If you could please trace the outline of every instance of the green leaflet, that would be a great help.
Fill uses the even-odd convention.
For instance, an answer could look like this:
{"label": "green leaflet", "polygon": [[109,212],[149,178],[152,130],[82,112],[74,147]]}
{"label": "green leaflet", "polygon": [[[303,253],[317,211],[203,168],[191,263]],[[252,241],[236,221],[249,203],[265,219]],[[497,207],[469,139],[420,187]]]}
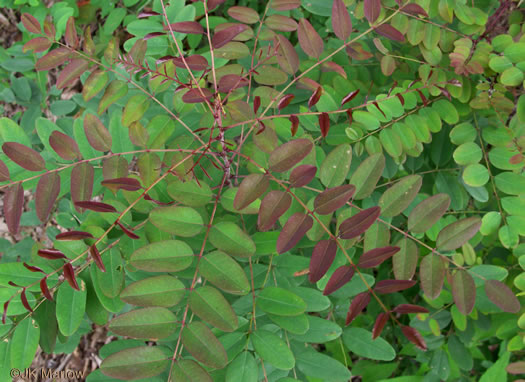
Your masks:
{"label": "green leaflet", "polygon": [[226,374],[226,380],[230,382],[258,382],[258,366],[253,356],[248,351],[244,351],[237,356],[228,366]]}
{"label": "green leaflet", "polygon": [[178,304],[186,293],[184,284],[175,277],[167,275],[161,275],[148,278],[131,283],[120,293],[120,298],[125,302],[134,305],[148,307],[153,306],[170,307]]}
{"label": "green leaflet", "polygon": [[302,353],[297,357],[297,368],[309,377],[318,378],[326,380],[328,377],[330,381],[346,381],[350,379],[352,375],[349,369],[337,360],[325,354],[308,349]]}
{"label": "green leaflet", "polygon": [[372,341],[372,333],[364,329],[355,327],[348,327],[343,332],[343,336],[342,336],[344,344],[354,353],[359,356],[375,360],[388,361],[393,360],[397,354],[394,349],[390,344],[380,337]]}
{"label": "green leaflet", "polygon": [[207,373],[205,369],[201,367],[198,363],[192,360],[183,359],[175,363],[172,371],[173,377],[177,380],[189,381],[193,381],[212,382],[211,376]]}
{"label": "green leaflet", "polygon": [[511,195],[520,195],[525,193],[525,177],[521,174],[514,173],[510,172],[502,172],[494,177],[495,182],[496,186],[499,190]]}
{"label": "green leaflet", "polygon": [[476,163],[477,164],[471,164],[466,167],[462,175],[463,180],[466,185],[473,187],[480,187],[484,185],[488,182],[489,178],[489,174],[487,169],[484,165]]}
{"label": "green leaflet", "polygon": [[403,178],[383,193],[378,204],[381,208],[381,213],[383,216],[390,217],[396,216],[405,210],[415,198],[422,184],[422,177],[418,175],[411,175]]}
{"label": "green leaflet", "polygon": [[482,152],[480,147],[476,143],[472,142],[468,142],[461,145],[454,151],[453,156],[457,164],[464,165],[476,163],[482,158]]}
{"label": "green leaflet", "polygon": [[149,244],[134,251],[131,256],[130,261],[133,266],[139,269],[151,272],[175,272],[183,270],[190,266],[194,257],[192,249],[184,242],[176,240],[167,240]]}
{"label": "green leaflet", "polygon": [[262,85],[272,85],[270,86],[280,85],[286,82],[288,77],[286,73],[279,69],[275,67],[269,66],[262,66],[258,72],[260,73],[254,76],[254,80],[258,83]]}
{"label": "green leaflet", "polygon": [[393,266],[393,271],[396,279],[401,280],[410,280],[414,276],[418,262],[419,252],[417,245],[411,240],[407,238],[400,239],[396,244],[400,249],[392,258]]}
{"label": "green leaflet", "polygon": [[472,124],[466,122],[457,125],[451,130],[449,135],[452,143],[459,145],[469,142],[474,141],[477,136],[477,133],[475,129]]}
{"label": "green leaflet", "polygon": [[174,314],[165,308],[159,307],[150,307],[135,310],[119,315],[112,320],[109,325],[109,330],[119,335],[135,338],[139,338],[156,340],[168,337],[177,330],[177,320]]}
{"label": "green leaflet", "polygon": [[203,220],[200,214],[195,209],[188,207],[171,206],[169,207],[160,207],[151,211],[150,216],[150,221],[158,228],[165,232],[183,237],[189,237],[197,235],[202,231],[203,225]]}
{"label": "green leaflet", "polygon": [[74,290],[68,283],[64,283],[59,287],[56,299],[57,301],[56,311],[57,317],[58,327],[61,333],[65,336],[69,336],[75,333],[79,327],[84,317],[86,306],[86,302],[87,292],[85,284],[83,280],[79,281],[80,291]]}
{"label": "green leaflet", "polygon": [[463,370],[471,370],[473,364],[473,360],[471,355],[467,348],[460,341],[457,336],[452,336],[448,342],[448,348],[451,355],[455,362],[457,362],[459,367]]}
{"label": "green leaflet", "polygon": [[505,352],[492,366],[488,368],[484,374],[480,377],[480,382],[488,382],[493,380],[502,379],[506,379],[506,368],[509,362],[510,356],[510,352]]}
{"label": "green leaflet", "polygon": [[341,327],[332,321],[319,317],[312,316],[308,316],[309,327],[306,333],[299,335],[295,335],[292,337],[301,342],[314,343],[324,343],[335,339],[342,335],[342,331]]}
{"label": "green leaflet", "polygon": [[199,267],[200,273],[210,282],[225,292],[238,295],[245,295],[250,291],[251,287],[244,271],[235,260],[223,252],[219,251],[215,251],[204,256],[201,260]]}
{"label": "green leaflet", "polygon": [[222,369],[228,362],[227,356],[224,348],[207,326],[200,322],[193,322],[185,327],[182,332],[182,342],[189,352],[199,361],[210,367]]}
{"label": "green leaflet", "polygon": [[[97,268],[95,264],[91,264],[90,269],[90,276],[92,284],[96,297],[97,301],[99,301],[103,308],[110,312],[114,313],[118,313],[124,307],[125,303],[119,297],[111,298],[107,297],[102,291],[98,283],[98,279],[96,273]],[[89,294],[87,299],[86,305],[89,301]],[[88,305],[86,309],[89,307]],[[89,284],[88,282],[85,283]]]}
{"label": "green leaflet", "polygon": [[448,380],[450,372],[450,368],[448,354],[444,351],[442,349],[438,349],[433,355],[432,359],[430,364],[436,375],[443,380]]}
{"label": "green leaflet", "polygon": [[499,169],[504,170],[513,170],[521,168],[521,162],[515,163],[510,159],[519,153],[515,152],[517,151],[512,151],[504,147],[495,147],[489,151],[488,155],[490,163]]}
{"label": "green leaflet", "polygon": [[194,313],[203,320],[220,329],[227,332],[232,332],[237,328],[238,324],[237,317],[227,301],[217,289],[209,286],[203,286],[193,290],[190,294],[189,299],[189,305],[193,312]]}
{"label": "green leaflet", "polygon": [[58,331],[58,326],[56,316],[56,306],[54,302],[46,300],[35,310],[34,318],[37,321],[40,328],[40,333],[39,344],[43,351],[47,353],[52,353],[55,347]]}
{"label": "green leaflet", "polygon": [[260,309],[268,313],[284,316],[295,316],[303,313],[306,309],[306,304],[300,297],[285,289],[277,287],[266,287],[259,293],[257,303]]}
{"label": "green leaflet", "polygon": [[104,113],[110,105],[114,103],[118,100],[126,95],[128,91],[128,86],[126,82],[121,81],[117,80],[113,80],[108,86],[105,91],[100,101],[98,109],[98,114],[100,115]]}
{"label": "green leaflet", "polygon": [[474,306],[476,298],[476,290],[474,281],[471,275],[467,271],[459,270],[454,273],[452,280],[452,293],[457,307],[459,311],[465,315],[470,314]]}
{"label": "green leaflet", "polygon": [[503,281],[508,275],[508,271],[504,268],[500,266],[483,264],[481,265],[475,265],[468,270],[473,274],[476,287],[478,287],[484,284],[485,280],[494,280]]}
{"label": "green leaflet", "polygon": [[373,191],[382,173],[385,166],[385,157],[379,153],[370,156],[361,163],[355,171],[350,179],[349,183],[354,185],[356,187],[356,191],[354,195],[354,199],[359,200],[363,199],[370,195]]}
{"label": "green leaflet", "polygon": [[289,370],[293,368],[295,364],[295,359],[293,354],[286,344],[278,335],[263,329],[259,329],[252,334],[250,338],[257,354],[265,361],[269,363],[279,370]]}
{"label": "green leaflet", "polygon": [[209,237],[210,242],[217,248],[232,256],[243,257],[249,257],[255,253],[255,245],[251,238],[235,224],[230,222],[221,222],[214,225],[210,230]]}
{"label": "green leaflet", "polygon": [[208,184],[199,180],[199,184],[194,180],[183,182],[179,180],[176,180],[168,185],[167,190],[168,194],[175,200],[189,207],[199,207],[207,204],[212,199],[212,192]]}
{"label": "green leaflet", "polygon": [[[89,319],[98,325],[103,325],[107,324],[109,317],[109,311],[105,309],[98,297],[93,284],[90,273],[85,273],[85,277],[83,279],[86,283],[87,292],[86,307],[86,313]],[[112,299],[117,303],[114,305],[120,305],[115,309],[113,306],[112,310],[117,310],[117,312],[119,307],[123,306],[124,303],[118,298]],[[104,296],[106,302],[111,300]],[[96,266],[92,264],[93,268]]]}
{"label": "green leaflet", "polygon": [[398,134],[394,130],[390,128],[385,128],[379,133],[379,137],[382,145],[385,150],[390,156],[395,158],[401,156],[403,151],[403,146],[402,141]]}
{"label": "green leaflet", "polygon": [[450,197],[445,194],[438,194],[426,199],[417,205],[410,213],[408,219],[408,229],[414,232],[424,232],[427,230],[438,221],[448,208],[450,204]]}
{"label": "green leaflet", "polygon": [[493,211],[491,211],[484,215],[482,219],[482,224],[480,228],[480,231],[482,235],[488,235],[493,232],[495,232],[498,228],[501,222],[501,217],[500,213]]}
{"label": "green leaflet", "polygon": [[100,367],[103,374],[107,376],[122,379],[132,379],[149,378],[157,375],[167,368],[170,362],[167,355],[157,346],[150,347],[142,346],[123,350],[111,355],[104,360]]}
{"label": "green leaflet", "polygon": [[303,335],[308,331],[309,327],[309,322],[308,318],[310,317],[305,314],[301,314],[296,316],[281,316],[267,313],[267,316],[277,325],[283,329],[293,334]]}
{"label": "green leaflet", "polygon": [[421,285],[425,295],[431,299],[437,298],[442,291],[445,274],[445,267],[444,262],[439,255],[429,254],[422,259],[420,265],[420,273]]}
{"label": "green leaflet", "polygon": [[378,128],[379,128],[380,123],[378,119],[372,114],[368,112],[361,111],[357,111],[352,114],[354,115],[353,116],[354,120],[360,123],[365,126],[367,130],[374,130]]}
{"label": "green leaflet", "polygon": [[301,298],[306,304],[306,312],[320,312],[325,310],[329,308],[331,303],[330,299],[326,296],[323,295],[321,291],[314,288],[302,287],[295,287],[288,289],[292,292]]}
{"label": "green leaflet", "polygon": [[113,298],[119,295],[123,287],[125,278],[121,255],[120,255],[119,251],[112,249],[102,257],[106,272],[101,272],[97,267],[95,271],[97,277],[97,281],[100,288],[105,295],[110,298]]}
{"label": "green leaflet", "polygon": [[11,361],[10,366],[22,370],[30,366],[36,353],[38,347],[40,332],[40,328],[36,322],[30,319],[25,319],[17,326],[13,335],[9,349],[10,351]]}
{"label": "green leaflet", "polygon": [[144,114],[148,108],[150,103],[150,98],[143,94],[137,94],[130,98],[126,104],[123,111],[122,118],[122,126],[128,127],[134,122],[139,120]]}
{"label": "green leaflet", "polygon": [[445,251],[453,250],[459,248],[475,235],[478,231],[482,223],[480,218],[476,217],[469,217],[455,222],[447,226],[441,230],[437,238],[436,244],[439,249]]}
{"label": "green leaflet", "polygon": [[350,144],[342,144],[333,149],[326,157],[321,164],[319,171],[320,181],[328,188],[338,186],[344,182],[349,171],[352,158],[352,150]]}
{"label": "green leaflet", "polygon": [[459,119],[459,115],[456,109],[453,104],[449,101],[445,99],[442,99],[437,101],[433,104],[432,109],[436,110],[439,114],[442,120],[449,124],[453,124],[457,123]]}

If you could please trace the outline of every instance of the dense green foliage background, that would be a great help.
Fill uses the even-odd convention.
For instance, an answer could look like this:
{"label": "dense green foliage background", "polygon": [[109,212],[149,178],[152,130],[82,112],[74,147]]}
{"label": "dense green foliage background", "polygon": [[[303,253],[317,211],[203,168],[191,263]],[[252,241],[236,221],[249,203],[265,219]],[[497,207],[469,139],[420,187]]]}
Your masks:
{"label": "dense green foliage background", "polygon": [[9,370],[29,368],[39,347],[46,353],[71,353],[95,326],[104,326],[118,338],[99,349],[100,366],[87,377],[87,382],[140,379],[151,381],[346,381],[358,376],[364,381],[514,381],[525,373],[525,313],[522,302],[525,289],[525,97],[523,93],[525,64],[524,6],[522,1],[381,0],[277,0],[267,1],[104,0],[44,2],[28,0],[0,0],[0,5],[17,19],[17,41],[0,49],[0,177],[6,235],[0,239],[0,301],[5,309],[0,330],[0,380],[11,380]]}

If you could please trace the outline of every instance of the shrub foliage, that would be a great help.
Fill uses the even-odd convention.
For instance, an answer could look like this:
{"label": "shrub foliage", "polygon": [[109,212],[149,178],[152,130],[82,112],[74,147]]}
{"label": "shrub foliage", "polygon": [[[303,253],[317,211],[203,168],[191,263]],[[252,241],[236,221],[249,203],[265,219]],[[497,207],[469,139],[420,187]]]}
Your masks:
{"label": "shrub foliage", "polygon": [[0,290],[3,312],[0,348],[1,372],[29,367],[39,345],[44,353],[70,353],[95,323],[119,338],[99,349],[100,366],[87,381],[123,379],[190,381],[346,381],[357,375],[367,382],[397,377],[399,381],[481,380],[497,382],[525,371],[523,361],[525,317],[520,303],[525,289],[525,178],[523,174],[525,141],[525,42],[522,1],[374,0],[319,0],[223,1],[145,0],[57,2],[49,8],[39,2],[7,0],[7,6],[19,12],[22,41],[0,51],[0,99],[23,110],[0,119],[0,176],[5,223],[11,240],[1,239]]}

